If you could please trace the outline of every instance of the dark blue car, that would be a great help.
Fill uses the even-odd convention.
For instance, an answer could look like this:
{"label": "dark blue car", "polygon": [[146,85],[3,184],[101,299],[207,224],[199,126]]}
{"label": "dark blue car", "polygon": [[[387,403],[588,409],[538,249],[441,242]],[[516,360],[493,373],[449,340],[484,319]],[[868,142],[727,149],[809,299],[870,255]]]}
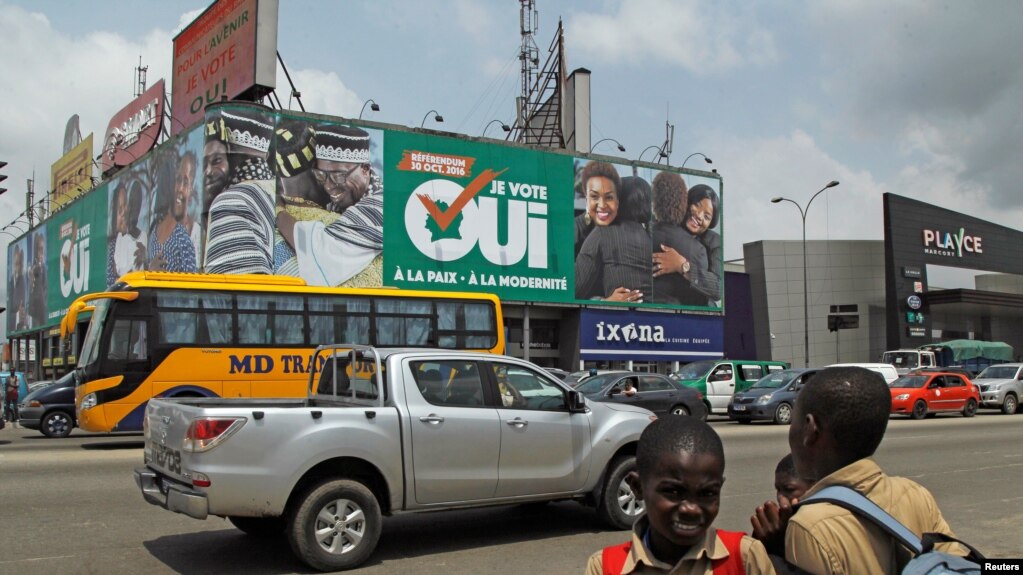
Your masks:
{"label": "dark blue car", "polygon": [[792,409],[798,392],[818,369],[788,369],[771,373],[757,381],[751,388],[734,395],[727,408],[729,418],[740,423],[749,423],[754,420],[770,420],[777,424],[790,424],[792,416]]}
{"label": "dark blue car", "polygon": [[72,371],[68,374],[49,385],[35,390],[23,398],[19,406],[19,425],[25,428],[38,430],[48,437],[67,437],[76,425],[75,410],[75,383]]}

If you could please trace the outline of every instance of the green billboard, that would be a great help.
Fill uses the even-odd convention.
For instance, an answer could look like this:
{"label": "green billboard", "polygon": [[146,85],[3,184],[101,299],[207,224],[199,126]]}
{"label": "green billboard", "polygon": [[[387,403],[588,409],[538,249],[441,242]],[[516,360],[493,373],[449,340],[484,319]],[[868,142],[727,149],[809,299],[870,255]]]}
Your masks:
{"label": "green billboard", "polygon": [[563,199],[573,196],[572,157],[529,149],[403,132],[387,132],[384,161],[388,192],[385,202],[384,276],[386,284],[406,288],[494,292],[509,300],[562,302],[573,299],[572,227],[555,223],[572,221],[572,203]]}
{"label": "green billboard", "polygon": [[721,311],[723,296],[721,181],[716,175],[642,163],[613,162],[551,150],[426,131],[385,127],[327,117],[278,112],[268,108],[231,102],[207,107],[203,189],[207,193],[206,238],[202,269],[209,274],[256,273],[299,276],[314,285],[490,292],[511,301],[616,305]]}

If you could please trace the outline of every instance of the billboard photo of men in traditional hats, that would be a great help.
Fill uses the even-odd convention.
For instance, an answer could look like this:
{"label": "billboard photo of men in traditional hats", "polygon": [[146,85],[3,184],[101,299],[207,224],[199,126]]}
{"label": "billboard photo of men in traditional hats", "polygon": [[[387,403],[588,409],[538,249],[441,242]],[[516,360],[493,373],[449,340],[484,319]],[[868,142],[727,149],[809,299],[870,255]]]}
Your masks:
{"label": "billboard photo of men in traditional hats", "polygon": [[230,184],[230,166],[227,149],[227,137],[224,131],[224,126],[220,113],[214,113],[212,117],[208,116],[204,130],[205,139],[203,153],[203,164],[204,202],[202,212],[203,220],[208,219],[210,205],[214,198]]}
{"label": "billboard photo of men in traditional hats", "polygon": [[[360,128],[330,124],[321,124],[314,127],[315,161],[308,170],[318,188],[327,199],[325,206],[306,199],[301,206],[291,195],[284,194],[277,210],[277,223],[280,233],[294,254],[298,275],[313,285],[364,287],[382,286],[383,212],[383,185],[372,160],[370,133]],[[290,166],[297,162],[292,156],[284,155],[278,158],[279,165]]]}
{"label": "billboard photo of men in traditional hats", "polygon": [[229,167],[229,185],[215,196],[210,204],[203,270],[207,273],[244,274],[270,274],[274,272],[273,251],[276,228],[274,224],[275,177],[267,159],[273,135],[273,115],[269,108],[253,105],[243,107],[235,105],[218,110],[219,118],[214,116],[213,127],[207,126],[207,143],[211,136],[218,139],[225,146]]}

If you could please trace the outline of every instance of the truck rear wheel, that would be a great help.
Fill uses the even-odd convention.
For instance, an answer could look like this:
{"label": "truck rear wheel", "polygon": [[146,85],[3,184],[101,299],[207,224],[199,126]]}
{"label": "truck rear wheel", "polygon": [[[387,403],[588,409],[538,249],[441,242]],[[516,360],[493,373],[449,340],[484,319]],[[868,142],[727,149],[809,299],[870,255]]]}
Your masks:
{"label": "truck rear wheel", "polygon": [[627,475],[636,469],[636,456],[629,455],[614,459],[609,465],[604,481],[603,489],[597,505],[597,514],[602,522],[613,528],[623,530],[630,529],[634,523],[644,511],[644,503],[632,489],[626,480]]}
{"label": "truck rear wheel", "polygon": [[340,479],[326,481],[313,487],[302,496],[288,517],[286,532],[292,550],[301,560],[311,567],[323,571],[347,570],[358,566],[371,555],[377,544],[381,533],[382,521],[380,506],[373,493],[359,481]]}

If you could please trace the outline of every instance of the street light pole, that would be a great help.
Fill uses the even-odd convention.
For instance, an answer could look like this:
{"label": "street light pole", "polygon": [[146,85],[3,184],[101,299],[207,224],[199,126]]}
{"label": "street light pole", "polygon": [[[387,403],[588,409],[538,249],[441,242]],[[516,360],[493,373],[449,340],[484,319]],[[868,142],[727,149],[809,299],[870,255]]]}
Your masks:
{"label": "street light pole", "polygon": [[704,154],[699,152],[695,152],[686,157],[679,168],[684,168],[687,161],[691,158],[698,155],[703,157],[707,164],[711,164],[713,163],[712,159],[708,157]]}
{"label": "street light pole", "polygon": [[813,200],[820,194],[828,189],[839,185],[838,180],[833,180],[813,195],[807,203],[805,208],[795,201],[784,197],[776,197],[771,199],[771,203],[778,203],[784,201],[790,202],[796,206],[800,213],[802,222],[802,238],[804,293],[804,347],[805,367],[809,368],[809,329],[808,306],[808,289],[806,235],[806,216]]}

